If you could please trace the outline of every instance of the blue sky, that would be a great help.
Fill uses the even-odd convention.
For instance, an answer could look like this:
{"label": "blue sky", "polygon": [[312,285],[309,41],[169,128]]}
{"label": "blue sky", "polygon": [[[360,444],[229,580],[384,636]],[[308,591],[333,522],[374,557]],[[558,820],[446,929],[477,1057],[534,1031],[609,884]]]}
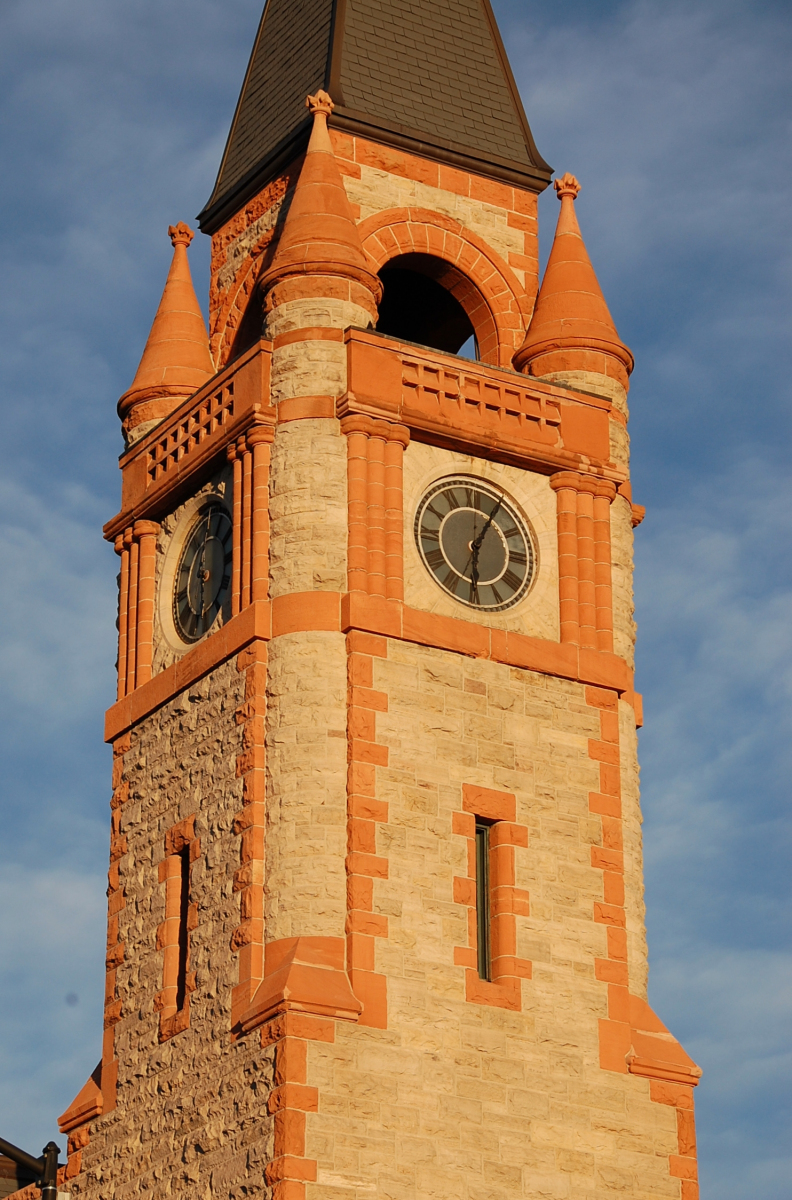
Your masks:
{"label": "blue sky", "polygon": [[[494,1],[539,150],[560,173],[571,169],[584,185],[576,207],[586,240],[620,333],[637,356],[631,396],[635,498],[649,510],[637,537],[638,681],[647,713],[641,743],[652,1003],[706,1072],[697,1096],[703,1200],[790,1200],[792,1187],[789,889],[792,662],[792,483],[789,472],[791,367],[792,13],[788,5],[734,0]],[[110,761],[102,740],[102,713],[113,697],[115,555],[101,539],[101,524],[118,509],[120,436],[114,403],[131,382],[169,264],[168,223],[192,218],[209,195],[260,13],[260,0],[5,0],[0,9],[0,544],[4,610],[0,638],[0,1134],[36,1151],[99,1057]],[[208,285],[208,239],[198,237],[190,252],[200,297]],[[547,192],[540,202],[543,254],[548,253],[558,202]]]}

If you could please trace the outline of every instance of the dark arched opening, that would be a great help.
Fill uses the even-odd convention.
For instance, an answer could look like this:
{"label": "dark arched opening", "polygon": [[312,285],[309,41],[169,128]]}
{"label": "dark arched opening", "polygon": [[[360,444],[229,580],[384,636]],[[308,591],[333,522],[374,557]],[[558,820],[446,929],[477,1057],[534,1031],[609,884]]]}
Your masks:
{"label": "dark arched opening", "polygon": [[478,358],[475,328],[463,305],[444,285],[449,272],[448,264],[429,255],[412,253],[400,256],[384,266],[379,273],[384,288],[376,330],[392,337],[421,344],[451,354],[463,353],[465,357]]}

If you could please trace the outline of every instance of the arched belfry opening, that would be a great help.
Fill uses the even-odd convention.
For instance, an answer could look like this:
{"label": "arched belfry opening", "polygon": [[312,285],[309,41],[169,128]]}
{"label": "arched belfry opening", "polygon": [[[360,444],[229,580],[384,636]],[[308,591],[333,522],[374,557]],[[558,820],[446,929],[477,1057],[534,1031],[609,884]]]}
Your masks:
{"label": "arched belfry opening", "polygon": [[390,260],[378,273],[384,287],[376,330],[398,339],[417,343],[444,352],[478,359],[478,335],[469,311],[480,307],[480,298],[468,280],[449,264],[428,254],[408,253]]}

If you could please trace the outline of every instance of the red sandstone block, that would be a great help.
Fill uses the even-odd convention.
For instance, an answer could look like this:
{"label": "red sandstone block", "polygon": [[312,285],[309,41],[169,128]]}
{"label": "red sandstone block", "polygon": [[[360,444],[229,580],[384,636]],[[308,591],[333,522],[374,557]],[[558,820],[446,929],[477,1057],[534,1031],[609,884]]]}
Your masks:
{"label": "red sandstone block", "polygon": [[307,1112],[318,1112],[318,1089],[295,1083],[287,1083],[274,1089],[268,1099],[268,1110],[271,1114],[284,1109],[295,1109]]}
{"label": "red sandstone block", "polygon": [[624,926],[626,923],[624,910],[619,907],[599,902],[594,902],[594,918],[595,922],[613,926]]}
{"label": "red sandstone block", "polygon": [[470,175],[470,194],[471,198],[508,210],[513,208],[513,190],[510,186],[476,175]]}
{"label": "red sandstone block", "polygon": [[631,1043],[631,1030],[628,1022],[599,1019],[599,1051],[600,1065],[602,1069],[616,1071],[622,1073],[628,1073],[626,1059]]}
{"label": "red sandstone block", "polygon": [[351,630],[346,637],[350,651],[376,657],[387,658],[387,638],[357,630]]}
{"label": "red sandstone block", "polygon": [[620,928],[609,927],[607,931],[607,938],[608,954],[609,958],[626,961],[627,959],[627,938],[626,929]]}
{"label": "red sandstone block", "polygon": [[693,1094],[693,1088],[689,1085],[673,1083],[659,1080],[650,1080],[650,1099],[655,1102],[661,1103],[681,1109],[693,1110],[694,1105]]}
{"label": "red sandstone block", "polygon": [[535,239],[537,232],[537,222],[535,217],[530,217],[511,211],[507,214],[507,223],[508,227],[515,228],[532,234]]}
{"label": "red sandstone block", "polygon": [[352,969],[350,973],[350,981],[355,997],[363,1004],[363,1009],[358,1019],[358,1023],[373,1028],[387,1029],[387,982],[384,976],[370,972]]}
{"label": "red sandstone block", "polygon": [[388,878],[388,859],[369,854],[355,852],[348,855],[346,861],[349,874],[360,875],[376,878]]}
{"label": "red sandstone block", "polygon": [[587,686],[585,690],[585,696],[586,704],[595,708],[617,711],[618,701],[618,694],[610,690],[591,686]]}
{"label": "red sandstone block", "polygon": [[497,982],[505,982],[509,977],[532,979],[532,963],[528,960],[512,956],[504,955],[495,960],[493,967]]}
{"label": "red sandstone block", "polygon": [[354,762],[362,762],[380,766],[388,766],[388,748],[369,741],[352,738],[348,744],[349,759]]}
{"label": "red sandstone block", "polygon": [[516,269],[531,272],[535,272],[537,267],[536,259],[510,250],[508,257],[508,265]]}
{"label": "red sandstone block", "polygon": [[608,1015],[611,1020],[619,1022],[629,1021],[630,1007],[630,999],[628,987],[620,984],[608,984]]}
{"label": "red sandstone block", "polygon": [[[303,1180],[301,1181],[316,1181],[317,1164],[315,1160],[287,1156],[283,1156],[274,1160],[266,1166],[265,1175],[267,1181],[271,1186],[279,1181]],[[283,1200],[291,1200],[291,1196],[287,1193],[282,1193]]]}
{"label": "red sandstone block", "polygon": [[454,952],[454,964],[460,966],[472,968],[476,968],[478,961],[477,949],[469,947],[455,947]]}
{"label": "red sandstone block", "polygon": [[591,865],[596,868],[608,871],[623,871],[623,853],[620,851],[591,846]]}
{"label": "red sandstone block", "polygon": [[506,821],[499,821],[490,829],[490,846],[494,847],[503,845],[527,847],[528,843],[528,831],[525,826]]}
{"label": "red sandstone block", "polygon": [[626,962],[621,962],[608,959],[603,959],[597,958],[595,961],[595,977],[602,982],[610,983],[627,986],[628,982],[628,974]]}
{"label": "red sandstone block", "polygon": [[611,872],[605,871],[603,877],[603,896],[605,903],[620,906],[624,905],[625,896],[624,877],[622,873]]}
{"label": "red sandstone block", "polygon": [[678,1145],[680,1155],[687,1157],[695,1157],[697,1152],[695,1128],[695,1119],[692,1111],[687,1109],[677,1109],[677,1116]]}
{"label": "red sandstone block", "polygon": [[306,1192],[305,1183],[292,1180],[283,1180],[275,1183],[272,1188],[272,1193],[271,1200],[305,1200]]}
{"label": "red sandstone block", "polygon": [[600,792],[606,795],[620,796],[620,772],[618,766],[614,766],[606,763],[600,763]]}
{"label": "red sandstone block", "polygon": [[372,743],[376,741],[376,716],[372,710],[354,707],[349,710],[348,719],[348,732],[350,739],[359,739]]}
{"label": "red sandstone block", "polygon": [[516,798],[513,794],[468,784],[463,784],[463,807],[465,811],[489,820],[514,822],[516,818]]}
{"label": "red sandstone block", "polygon": [[351,654],[348,660],[348,677],[351,685],[371,688],[373,680],[373,669],[371,655]]}
{"label": "red sandstone block", "polygon": [[274,1078],[277,1086],[290,1083],[301,1084],[306,1083],[307,1063],[307,1044],[304,1040],[293,1037],[284,1037],[276,1046]]}
{"label": "red sandstone block", "polygon": [[347,961],[350,970],[357,970],[370,972],[374,970],[375,962],[374,941],[373,937],[359,933],[348,933],[347,938]]}
{"label": "red sandstone block", "polygon": [[618,744],[619,740],[619,721],[617,712],[609,711],[603,709],[600,713],[600,732],[602,741]]}
{"label": "red sandstone block", "polygon": [[388,697],[386,693],[368,688],[360,687],[352,687],[351,703],[361,708],[384,712],[388,712]]}
{"label": "red sandstone block", "polygon": [[376,771],[373,765],[365,763],[353,762],[348,765],[348,783],[350,794],[374,797],[376,793]]}
{"label": "red sandstone block", "polygon": [[348,913],[347,920],[347,928],[349,932],[364,934],[374,937],[388,938],[388,917],[361,910],[353,910]]}
{"label": "red sandstone block", "polygon": [[623,847],[623,827],[621,819],[613,818],[604,814],[602,820],[603,846],[612,850],[621,851]]}
{"label": "red sandstone block", "polygon": [[454,833],[469,838],[475,838],[475,818],[472,814],[455,812],[452,815],[452,829]]}
{"label": "red sandstone block", "polygon": [[371,878],[359,876],[350,876],[347,880],[347,903],[350,910],[370,911],[373,903],[373,882]]}
{"label": "red sandstone block", "polygon": [[305,1149],[305,1132],[306,1120],[305,1113],[289,1109],[276,1112],[274,1119],[274,1158],[278,1158],[287,1155],[303,1157]]}
{"label": "red sandstone block", "polygon": [[619,748],[611,743],[589,738],[588,747],[589,757],[602,763],[608,763],[615,766],[619,765]]}
{"label": "red sandstone block", "polygon": [[697,1162],[695,1158],[676,1155],[669,1155],[669,1171],[672,1177],[695,1182],[697,1179]]}
{"label": "red sandstone block", "polygon": [[526,216],[532,216],[536,219],[537,209],[537,198],[535,194],[530,192],[524,191],[515,187],[513,190],[513,197],[512,206],[515,211]]}
{"label": "red sandstone block", "polygon": [[374,800],[370,797],[350,795],[348,802],[348,811],[351,816],[367,820],[388,823],[388,803]]}
{"label": "red sandstone block", "polygon": [[683,1180],[681,1184],[680,1200],[699,1200],[699,1186],[697,1181]]}
{"label": "red sandstone block", "polygon": [[470,907],[475,907],[476,903],[476,887],[475,880],[458,877],[454,877],[453,882],[453,894],[455,902]]}
{"label": "red sandstone block", "polygon": [[469,196],[471,176],[444,164],[439,164],[438,186],[442,189],[463,196]]}
{"label": "red sandstone block", "polygon": [[605,795],[593,792],[589,794],[589,810],[594,813],[602,815],[608,815],[617,818],[621,818],[621,801],[619,795]]}
{"label": "red sandstone block", "polygon": [[515,881],[515,864],[514,847],[510,844],[495,845],[490,848],[490,867],[492,887],[494,891],[502,886],[513,885]]}

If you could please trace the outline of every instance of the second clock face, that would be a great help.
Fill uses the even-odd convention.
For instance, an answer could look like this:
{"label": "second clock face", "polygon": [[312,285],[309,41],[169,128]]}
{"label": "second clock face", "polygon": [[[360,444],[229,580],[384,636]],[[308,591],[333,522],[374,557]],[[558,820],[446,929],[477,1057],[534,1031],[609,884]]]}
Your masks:
{"label": "second clock face", "polygon": [[173,619],[179,635],[186,642],[196,642],[211,628],[229,593],[232,564],[232,522],[226,509],[220,504],[211,504],[202,510],[189,532],[176,570],[173,599]]}
{"label": "second clock face", "polygon": [[500,490],[474,477],[461,476],[440,480],[427,491],[419,504],[414,529],[416,542],[421,558],[440,586],[449,594],[464,604],[484,611],[500,611],[514,605],[526,594],[534,576],[535,558],[531,537],[516,508]]}

